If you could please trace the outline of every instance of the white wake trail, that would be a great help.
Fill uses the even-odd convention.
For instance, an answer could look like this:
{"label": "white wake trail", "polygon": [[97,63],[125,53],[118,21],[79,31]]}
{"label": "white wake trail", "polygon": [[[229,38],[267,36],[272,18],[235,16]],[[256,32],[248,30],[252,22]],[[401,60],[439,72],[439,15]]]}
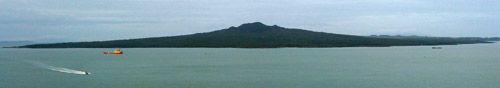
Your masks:
{"label": "white wake trail", "polygon": [[54,71],[66,73],[76,74],[83,75],[89,74],[87,72],[83,71],[82,71],[71,69],[60,67],[51,66],[43,63],[31,61],[26,61],[29,62],[38,67],[44,68],[47,69]]}
{"label": "white wake trail", "polygon": [[46,66],[45,68],[55,71],[67,73],[77,74],[84,75],[87,73],[83,71],[81,71],[75,70],[66,68],[58,67],[50,66]]}

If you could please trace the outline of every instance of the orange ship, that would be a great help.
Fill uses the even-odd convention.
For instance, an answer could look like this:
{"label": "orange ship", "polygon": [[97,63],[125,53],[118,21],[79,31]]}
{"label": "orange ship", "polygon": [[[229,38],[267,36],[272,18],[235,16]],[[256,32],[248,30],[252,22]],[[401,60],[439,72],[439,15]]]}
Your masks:
{"label": "orange ship", "polygon": [[103,52],[103,54],[123,54],[123,52],[119,49],[115,49],[114,51],[110,52]]}

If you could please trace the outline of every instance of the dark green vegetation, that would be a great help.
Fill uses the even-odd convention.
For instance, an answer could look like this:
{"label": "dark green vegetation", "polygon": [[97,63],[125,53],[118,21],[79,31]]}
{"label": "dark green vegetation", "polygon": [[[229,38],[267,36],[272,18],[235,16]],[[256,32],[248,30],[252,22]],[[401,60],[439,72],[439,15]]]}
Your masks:
{"label": "dark green vegetation", "polygon": [[476,37],[459,37],[455,38],[451,37],[436,37],[422,36],[418,36],[414,35],[410,36],[394,35],[371,35],[370,37],[378,38],[382,38],[397,39],[401,39],[418,40],[432,40],[449,41],[500,41],[500,38],[498,37],[490,37],[486,38]]}
{"label": "dark green vegetation", "polygon": [[475,40],[492,41],[500,41],[500,37],[488,37],[484,38],[480,37],[460,37],[456,38],[448,37],[437,37],[421,36],[411,35],[411,36],[395,35],[372,35],[369,37],[384,38],[401,39],[458,39],[471,40]]}
{"label": "dark green vegetation", "polygon": [[225,47],[240,48],[267,48],[290,47],[357,47],[366,46],[373,47],[396,46],[428,45],[447,45],[462,44],[485,43],[489,43],[484,40],[478,39],[445,38],[385,38],[361,36],[346,35],[311,31],[299,29],[295,29],[280,27],[275,25],[273,26],[268,26],[259,22],[249,23],[236,27],[232,27],[225,29],[204,33],[198,33],[194,34],[177,36],[134,39],[107,41],[81,42],[60,43],[50,44],[39,44],[23,46],[19,48],[132,48],[167,47],[204,47],[221,48]]}

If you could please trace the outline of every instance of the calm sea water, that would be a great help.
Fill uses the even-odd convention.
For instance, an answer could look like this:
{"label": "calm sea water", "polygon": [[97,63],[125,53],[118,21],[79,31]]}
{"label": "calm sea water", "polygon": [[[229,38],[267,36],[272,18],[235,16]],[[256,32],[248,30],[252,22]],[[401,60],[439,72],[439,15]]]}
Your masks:
{"label": "calm sea water", "polygon": [[[500,44],[480,44],[445,46],[441,49],[431,49],[431,46],[380,47],[334,48],[294,48],[260,49],[207,48],[140,48],[124,49],[125,55],[104,55],[100,52],[109,51],[113,49],[20,49],[0,48],[0,88],[500,88]],[[86,71],[92,73],[89,75],[61,72],[56,69],[70,71]]]}

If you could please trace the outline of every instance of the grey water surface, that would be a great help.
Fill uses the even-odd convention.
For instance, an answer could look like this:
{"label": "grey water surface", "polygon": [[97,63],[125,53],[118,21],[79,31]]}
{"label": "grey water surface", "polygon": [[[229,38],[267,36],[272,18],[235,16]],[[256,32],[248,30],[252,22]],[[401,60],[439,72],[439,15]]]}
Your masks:
{"label": "grey water surface", "polygon": [[[121,55],[105,55],[101,52],[109,51],[114,49],[32,49],[0,48],[0,88],[500,88],[500,43],[490,44],[450,45],[445,46],[441,49],[432,49],[433,46],[369,47],[335,48],[284,48],[262,49],[214,48],[132,48],[122,49],[125,54]],[[70,72],[60,71],[33,64],[33,62],[60,69],[65,69]],[[93,73],[89,75],[73,74],[80,71]]]}

